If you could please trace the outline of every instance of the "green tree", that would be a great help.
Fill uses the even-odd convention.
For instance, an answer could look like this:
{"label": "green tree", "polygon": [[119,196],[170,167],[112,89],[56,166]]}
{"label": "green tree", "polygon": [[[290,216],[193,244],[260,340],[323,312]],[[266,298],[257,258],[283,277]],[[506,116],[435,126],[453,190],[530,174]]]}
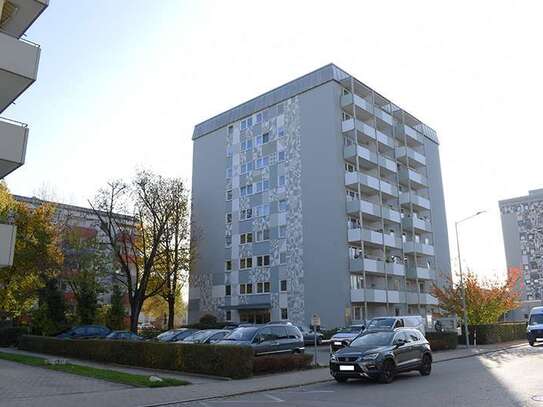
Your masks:
{"label": "green tree", "polygon": [[125,328],[125,323],[126,311],[123,302],[124,294],[118,285],[114,285],[112,291],[111,300],[111,304],[108,311],[107,320],[107,325],[112,329],[116,330],[120,330]]}
{"label": "green tree", "polygon": [[15,245],[14,264],[10,267],[0,268],[0,314],[15,319],[29,313],[38,298],[38,292],[50,279],[55,278],[61,269],[63,258],[59,243],[60,231],[53,221],[55,209],[53,205],[45,204],[35,208],[30,208],[21,202],[16,202],[10,194],[5,183],[0,182],[0,219],[11,219],[17,227],[17,237]]}
{"label": "green tree", "polygon": [[39,289],[39,296],[38,307],[33,314],[33,329],[35,333],[46,335],[53,335],[59,332],[66,327],[67,323],[66,318],[66,308],[64,298],[64,293],[58,288],[58,282],[54,277],[47,281],[43,287]]}

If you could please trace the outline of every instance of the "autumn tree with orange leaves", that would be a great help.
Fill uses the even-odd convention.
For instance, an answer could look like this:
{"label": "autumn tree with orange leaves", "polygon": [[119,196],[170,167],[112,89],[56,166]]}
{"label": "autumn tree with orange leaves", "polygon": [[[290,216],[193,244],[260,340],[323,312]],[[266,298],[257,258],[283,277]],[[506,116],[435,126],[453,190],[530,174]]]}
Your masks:
{"label": "autumn tree with orange leaves", "polygon": [[[466,289],[466,301],[468,320],[468,324],[473,325],[496,323],[503,314],[518,307],[519,293],[515,290],[516,280],[511,276],[505,283],[494,280],[489,280],[479,281],[473,272],[468,272],[464,278],[464,282]],[[433,291],[433,295],[438,299],[440,308],[451,314],[455,314],[461,318],[463,314],[462,301],[462,288],[460,284],[455,284],[450,280],[448,286],[443,289],[438,287],[434,286]]]}

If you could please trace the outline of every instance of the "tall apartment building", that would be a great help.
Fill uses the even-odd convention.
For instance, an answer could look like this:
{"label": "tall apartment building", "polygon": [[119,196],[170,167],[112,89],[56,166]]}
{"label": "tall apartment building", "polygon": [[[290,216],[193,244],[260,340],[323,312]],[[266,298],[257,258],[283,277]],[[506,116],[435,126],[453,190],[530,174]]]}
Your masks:
{"label": "tall apartment building", "polygon": [[[0,115],[36,80],[40,55],[40,47],[22,37],[30,26],[48,5],[48,0],[0,0]],[[0,117],[0,180],[24,164],[29,130],[26,124]],[[16,226],[10,223],[9,219],[0,219],[0,267],[10,266],[13,260],[16,232]]]}
{"label": "tall apartment building", "polygon": [[207,312],[231,321],[264,322],[271,320],[287,320],[308,325],[313,313],[320,314],[322,326],[334,327],[381,315],[416,314],[427,316],[437,310],[437,300],[430,294],[433,283],[443,284],[450,275],[450,259],[437,137],[432,129],[335,65],[330,64],[251,100],[197,125],[193,135],[193,216],[197,255],[189,282],[189,321],[194,321]]}
{"label": "tall apartment building", "polygon": [[517,288],[520,294],[521,306],[507,317],[514,320],[527,319],[531,307],[543,305],[543,189],[529,191],[529,195],[500,201],[499,203],[508,274],[517,280]]}

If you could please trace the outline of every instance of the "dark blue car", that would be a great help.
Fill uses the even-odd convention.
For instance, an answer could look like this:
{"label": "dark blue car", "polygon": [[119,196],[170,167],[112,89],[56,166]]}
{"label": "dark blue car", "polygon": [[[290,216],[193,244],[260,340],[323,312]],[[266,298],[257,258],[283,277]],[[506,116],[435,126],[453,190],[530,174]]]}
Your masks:
{"label": "dark blue car", "polygon": [[89,339],[104,338],[111,333],[110,329],[104,326],[96,325],[84,325],[82,326],[78,326],[71,329],[58,335],[57,334],[57,338],[64,339]]}

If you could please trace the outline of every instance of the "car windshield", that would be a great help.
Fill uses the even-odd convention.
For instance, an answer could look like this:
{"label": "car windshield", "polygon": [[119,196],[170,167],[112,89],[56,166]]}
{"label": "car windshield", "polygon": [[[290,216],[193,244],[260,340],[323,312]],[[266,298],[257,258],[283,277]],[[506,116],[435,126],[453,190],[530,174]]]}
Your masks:
{"label": "car windshield", "polygon": [[208,331],[199,331],[185,338],[186,341],[193,341],[205,339],[211,333]]}
{"label": "car windshield", "polygon": [[390,345],[394,332],[373,332],[375,333],[370,333],[360,336],[353,341],[350,345],[351,347],[364,346],[376,346],[374,347]]}
{"label": "car windshield", "polygon": [[179,331],[171,330],[169,331],[167,331],[157,336],[157,339],[161,341],[167,341],[171,339],[176,335],[180,332]]}
{"label": "car windshield", "polygon": [[247,341],[252,340],[253,337],[258,328],[254,327],[240,327],[242,328],[237,328],[224,338],[225,340],[240,341]]}
{"label": "car windshield", "polygon": [[393,318],[381,318],[379,319],[374,319],[369,322],[368,328],[391,328],[396,320]]}
{"label": "car windshield", "polygon": [[361,331],[363,329],[360,327],[355,326],[351,326],[349,327],[343,328],[338,331],[338,333],[357,333]]}
{"label": "car windshield", "polygon": [[534,325],[543,324],[543,314],[533,314],[530,316],[529,325]]}

